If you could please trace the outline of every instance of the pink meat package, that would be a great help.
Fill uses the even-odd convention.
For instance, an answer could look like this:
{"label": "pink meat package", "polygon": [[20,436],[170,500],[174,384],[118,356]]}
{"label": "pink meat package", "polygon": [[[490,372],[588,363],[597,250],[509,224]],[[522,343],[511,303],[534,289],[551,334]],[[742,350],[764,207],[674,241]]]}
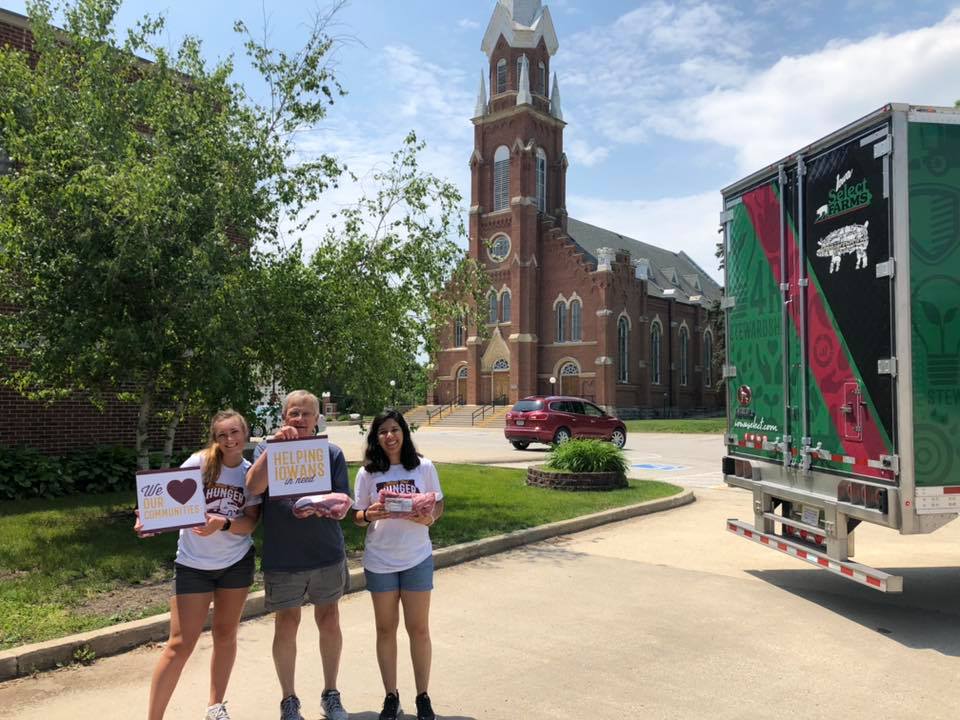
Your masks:
{"label": "pink meat package", "polygon": [[293,511],[296,516],[302,518],[312,515],[316,515],[323,518],[330,518],[336,520],[341,520],[346,516],[352,505],[352,499],[344,493],[327,493],[323,494],[305,496],[298,499],[294,505]]}
{"label": "pink meat package", "polygon": [[391,513],[392,517],[404,518],[428,516],[433,513],[436,503],[436,492],[418,493],[399,493],[388,490],[380,490],[379,495],[379,501],[384,504],[384,509]]}

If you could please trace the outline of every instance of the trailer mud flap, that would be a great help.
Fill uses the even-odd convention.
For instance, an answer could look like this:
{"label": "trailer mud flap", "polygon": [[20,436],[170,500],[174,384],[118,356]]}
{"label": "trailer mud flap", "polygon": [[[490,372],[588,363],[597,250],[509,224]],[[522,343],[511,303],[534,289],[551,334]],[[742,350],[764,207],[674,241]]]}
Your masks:
{"label": "trailer mud flap", "polygon": [[814,566],[828,571],[842,577],[883,592],[897,593],[902,592],[903,578],[852,561],[839,561],[828,557],[826,553],[815,550],[807,546],[776,535],[759,532],[747,523],[736,519],[728,519],[726,525],[728,531],[734,534],[809,563]]}

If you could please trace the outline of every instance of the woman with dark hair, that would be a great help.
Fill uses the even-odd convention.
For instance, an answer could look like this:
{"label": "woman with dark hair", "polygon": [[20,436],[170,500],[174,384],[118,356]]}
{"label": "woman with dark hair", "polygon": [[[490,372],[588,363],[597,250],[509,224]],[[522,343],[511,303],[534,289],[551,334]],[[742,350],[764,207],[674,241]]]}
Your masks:
{"label": "woman with dark hair", "polygon": [[363,562],[366,584],[373,603],[377,635],[376,652],[385,692],[380,720],[395,720],[402,714],[397,686],[397,635],[401,605],[409,640],[417,694],[415,699],[418,720],[435,720],[428,692],[432,647],[429,630],[429,610],[433,578],[433,561],[429,527],[443,514],[443,496],[436,470],[432,462],[417,453],[407,424],[402,414],[394,410],[388,410],[374,418],[368,433],[363,467],[358,472],[355,483],[355,524],[367,528]]}

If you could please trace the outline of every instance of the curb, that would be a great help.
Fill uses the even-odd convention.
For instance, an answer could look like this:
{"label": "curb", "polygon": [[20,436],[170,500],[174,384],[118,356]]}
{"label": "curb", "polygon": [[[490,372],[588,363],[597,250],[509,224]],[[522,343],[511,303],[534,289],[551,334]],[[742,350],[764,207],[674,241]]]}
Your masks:
{"label": "curb", "polygon": [[[163,641],[168,637],[170,614],[164,613],[146,618],[52,640],[18,647],[0,653],[0,682],[70,664],[81,654],[98,658],[121,653],[150,642]],[[578,532],[602,525],[675,508],[695,501],[694,491],[687,489],[677,495],[600,512],[439,549],[434,552],[435,567],[439,569],[495,554],[549,538]],[[263,590],[248,595],[242,617],[247,619],[265,614]],[[350,570],[350,594],[366,588],[362,568]]]}

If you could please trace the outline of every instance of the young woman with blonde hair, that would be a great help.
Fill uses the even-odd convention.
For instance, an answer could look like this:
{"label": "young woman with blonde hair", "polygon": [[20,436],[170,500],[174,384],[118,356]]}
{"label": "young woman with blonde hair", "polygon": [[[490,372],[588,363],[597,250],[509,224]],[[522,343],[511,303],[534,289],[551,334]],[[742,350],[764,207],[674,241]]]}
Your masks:
{"label": "young woman with blonde hair", "polygon": [[[148,720],[161,720],[186,662],[193,650],[205,623],[211,602],[213,609],[210,690],[206,720],[229,720],[224,698],[237,651],[237,633],[243,607],[254,576],[254,550],[251,535],[259,519],[261,497],[246,494],[244,479],[251,462],[244,459],[243,452],[248,436],[248,426],[243,416],[231,409],[216,413],[211,421],[209,445],[183,462],[182,467],[201,467],[207,508],[206,525],[180,531],[175,566],[174,593],[170,600],[170,635],[153,673],[149,699]],[[140,535],[140,523],[138,518],[135,529]]]}

